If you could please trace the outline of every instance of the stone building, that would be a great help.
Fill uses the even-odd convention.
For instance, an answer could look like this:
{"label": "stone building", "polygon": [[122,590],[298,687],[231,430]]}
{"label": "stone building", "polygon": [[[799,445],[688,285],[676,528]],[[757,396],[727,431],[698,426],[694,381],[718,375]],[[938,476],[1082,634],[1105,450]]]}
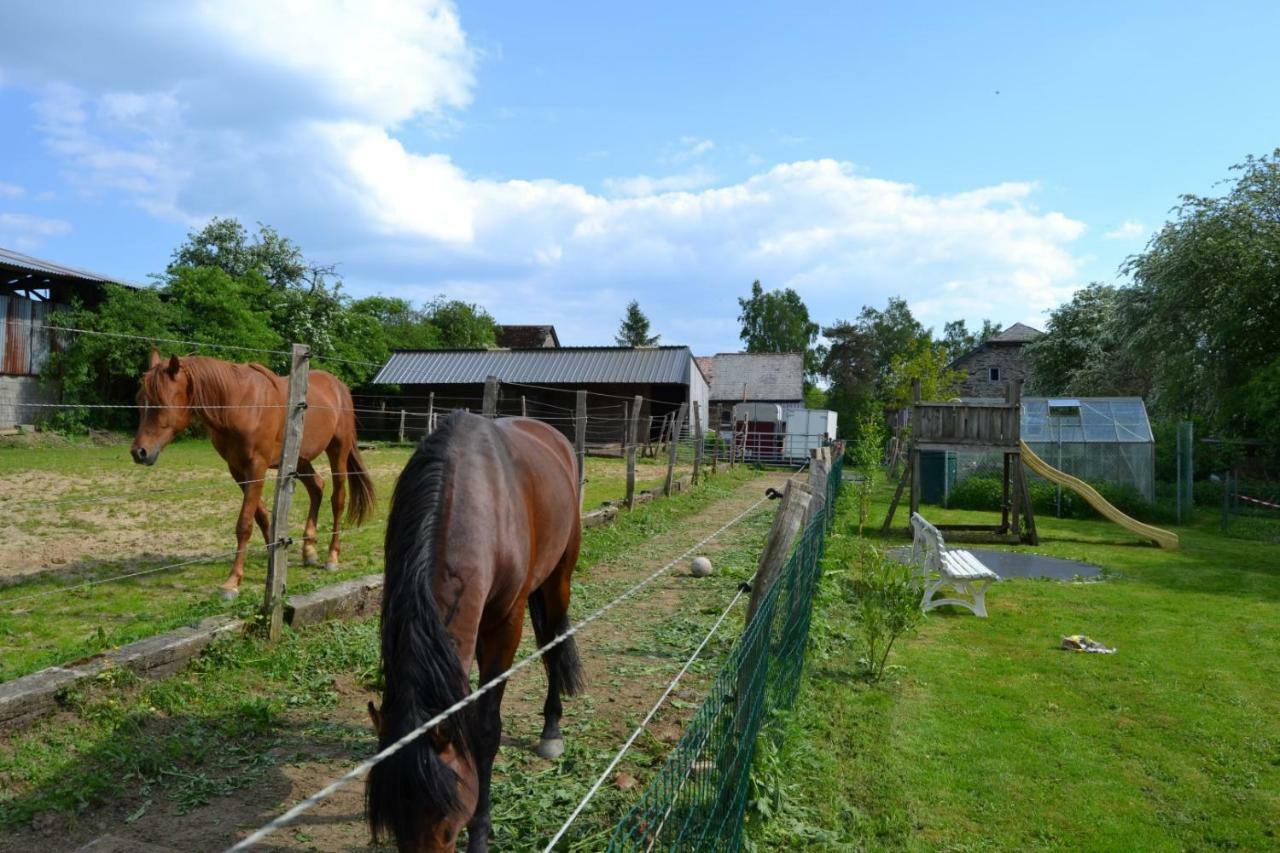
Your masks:
{"label": "stone building", "polygon": [[1024,351],[1026,345],[1042,336],[1043,332],[1021,323],[1016,323],[995,336],[983,342],[969,352],[957,358],[949,365],[950,369],[963,372],[965,376],[960,385],[960,397],[1004,397],[1008,381],[1017,380],[1028,381],[1031,376],[1031,367]]}

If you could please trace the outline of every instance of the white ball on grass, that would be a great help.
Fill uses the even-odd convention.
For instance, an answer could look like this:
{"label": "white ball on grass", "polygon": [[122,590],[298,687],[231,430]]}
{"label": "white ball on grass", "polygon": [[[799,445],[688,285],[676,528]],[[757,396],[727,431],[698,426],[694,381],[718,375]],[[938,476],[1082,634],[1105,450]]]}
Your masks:
{"label": "white ball on grass", "polygon": [[690,570],[692,575],[696,577],[705,577],[710,575],[712,571],[712,565],[709,559],[704,556],[699,556],[692,559]]}

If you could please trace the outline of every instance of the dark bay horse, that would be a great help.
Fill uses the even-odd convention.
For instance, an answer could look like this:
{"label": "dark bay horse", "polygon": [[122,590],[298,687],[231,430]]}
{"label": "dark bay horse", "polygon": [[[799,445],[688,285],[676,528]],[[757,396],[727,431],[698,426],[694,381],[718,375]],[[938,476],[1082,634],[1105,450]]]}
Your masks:
{"label": "dark bay horse", "polygon": [[[481,685],[510,668],[520,640],[526,603],[539,645],[567,629],[571,575],[577,563],[581,532],[575,456],[571,445],[555,428],[523,417],[494,420],[456,411],[419,446],[397,481],[387,528],[381,634],[384,689],[381,711],[371,701],[369,708],[382,750],[467,695],[473,660]],[[368,817],[375,839],[389,832],[401,851],[453,851],[462,825],[469,827],[468,851],[487,850],[490,827],[489,786],[492,766],[499,744],[504,683],[372,768],[367,783]],[[548,685],[539,755],[555,759],[564,751],[560,730],[561,694],[574,695],[582,686],[581,669],[572,637],[545,654]]]}
{"label": "dark bay horse", "polygon": [[[243,500],[236,527],[238,549],[230,575],[221,587],[225,598],[237,594],[255,519],[265,539],[269,534],[269,514],[261,499],[267,469],[279,467],[287,403],[287,381],[260,364],[236,364],[203,356],[172,357],[166,362],[154,350],[137,396],[141,421],[130,451],[135,463],[154,465],[162,449],[196,418],[207,427],[213,446],[227,463],[232,478],[241,485]],[[359,524],[372,512],[374,497],[372,481],[357,449],[355,416],[348,386],[325,371],[309,371],[307,403],[297,472],[310,500],[303,547],[304,564],[315,565],[319,562],[316,546],[317,520],[325,482],[310,462],[324,451],[328,457],[334,481],[332,494],[333,526],[325,568],[337,569],[340,552],[339,525],[345,508],[349,522]],[[347,485],[352,497],[347,508]]]}

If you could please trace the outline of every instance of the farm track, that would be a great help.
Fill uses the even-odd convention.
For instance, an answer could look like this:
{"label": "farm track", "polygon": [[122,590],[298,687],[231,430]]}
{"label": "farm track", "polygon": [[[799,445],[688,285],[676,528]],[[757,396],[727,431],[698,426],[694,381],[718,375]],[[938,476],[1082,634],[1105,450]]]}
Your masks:
{"label": "farm track", "polygon": [[[504,708],[504,745],[495,765],[495,849],[530,849],[551,834],[667,683],[734,592],[739,579],[750,575],[770,517],[768,504],[702,550],[716,562],[717,573],[708,579],[693,579],[682,565],[578,637],[589,686],[584,696],[566,700],[565,733],[569,750],[559,766],[539,759],[531,751],[540,730],[545,681],[540,671],[519,676],[508,687]],[[374,695],[358,673],[343,673],[330,686],[334,702],[318,722],[315,710],[297,716],[297,735],[271,748],[252,782],[182,815],[171,801],[146,805],[136,793],[86,811],[69,824],[64,816],[37,820],[31,829],[0,839],[0,851],[71,850],[108,835],[121,850],[148,843],[160,850],[216,850],[315,791],[365,755],[371,743],[365,705]],[[662,530],[658,535],[581,574],[575,587],[574,614],[579,617],[607,601],[755,503],[769,485],[778,486],[786,475],[771,474],[747,481],[728,496]],[[680,735],[718,661],[742,626],[739,612],[705,653],[707,662],[693,670],[671,706],[659,714],[632,759],[621,764],[620,786],[608,785],[593,824],[589,811],[582,822],[589,831],[602,832]],[[363,820],[363,784],[349,785],[271,839],[264,849],[317,850],[371,850]],[[543,803],[536,826],[524,826],[512,803],[533,796]],[[518,659],[534,648],[528,624]]]}

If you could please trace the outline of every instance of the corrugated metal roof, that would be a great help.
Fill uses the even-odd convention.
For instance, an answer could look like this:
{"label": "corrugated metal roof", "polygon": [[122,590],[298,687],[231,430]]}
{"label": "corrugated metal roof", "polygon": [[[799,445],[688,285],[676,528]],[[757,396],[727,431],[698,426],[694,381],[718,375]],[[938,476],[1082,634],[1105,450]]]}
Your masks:
{"label": "corrugated metal roof", "polygon": [[108,276],[36,258],[8,249],[0,248],[0,279],[6,275],[6,269],[13,272],[24,271],[28,273],[40,273],[65,278],[71,278],[96,283],[116,283],[134,287],[138,285],[117,277]]}
{"label": "corrugated metal roof", "polygon": [[503,381],[543,384],[632,383],[689,384],[692,355],[687,346],[644,348],[545,348],[514,350],[443,350],[395,352],[373,380],[375,384],[461,384],[482,383],[491,374]]}
{"label": "corrugated metal roof", "polygon": [[712,359],[710,400],[765,401],[804,400],[804,362],[802,353],[720,353]]}

